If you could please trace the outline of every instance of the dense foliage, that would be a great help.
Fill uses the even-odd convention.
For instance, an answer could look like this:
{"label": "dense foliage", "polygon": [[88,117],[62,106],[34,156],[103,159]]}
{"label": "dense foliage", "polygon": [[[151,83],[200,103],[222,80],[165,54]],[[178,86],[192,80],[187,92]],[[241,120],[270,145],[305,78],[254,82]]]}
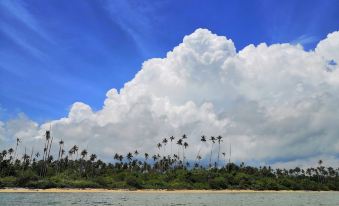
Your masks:
{"label": "dense foliage", "polygon": [[[291,169],[273,169],[269,167],[257,167],[246,166],[243,162],[239,165],[232,163],[229,158],[226,163],[226,158],[221,160],[220,149],[221,136],[208,138],[201,136],[202,145],[210,141],[211,152],[208,166],[204,167],[200,164],[201,157],[199,150],[195,161],[188,161],[185,157],[185,151],[188,147],[187,136],[183,135],[176,143],[178,154],[172,154],[172,143],[175,137],[165,138],[157,145],[160,154],[162,148],[170,145],[170,153],[165,155],[156,154],[151,157],[147,152],[141,155],[138,151],[128,152],[126,156],[115,154],[113,163],[106,163],[98,159],[95,154],[88,155],[87,151],[83,150],[78,154],[79,149],[75,144],[65,157],[64,143],[61,139],[59,143],[59,151],[56,160],[50,153],[53,140],[47,130],[45,144],[41,158],[39,153],[29,155],[25,152],[20,159],[16,152],[22,141],[18,139],[14,149],[3,150],[0,154],[0,187],[52,188],[57,187],[63,188],[67,187],[76,188],[107,188],[114,189],[118,188],[131,189],[242,189],[265,190],[339,190],[339,169],[322,167],[322,160],[318,162],[319,166],[315,168],[302,169],[298,167]],[[213,144],[219,144],[219,149],[213,162]],[[226,153],[221,153],[225,157]]]}

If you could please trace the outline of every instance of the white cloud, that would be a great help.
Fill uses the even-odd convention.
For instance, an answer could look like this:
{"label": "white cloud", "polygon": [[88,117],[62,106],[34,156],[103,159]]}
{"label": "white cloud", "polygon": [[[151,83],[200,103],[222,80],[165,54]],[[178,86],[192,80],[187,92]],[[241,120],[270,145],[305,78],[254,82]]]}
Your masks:
{"label": "white cloud", "polygon": [[[318,156],[333,157],[339,152],[339,145],[337,124],[339,119],[339,109],[337,105],[339,98],[339,79],[337,65],[330,65],[332,70],[328,70],[328,60],[339,61],[339,32],[334,32],[320,42],[314,51],[305,51],[300,45],[282,44],[267,45],[263,43],[257,46],[249,45],[237,53],[232,41],[222,36],[218,36],[205,29],[199,29],[187,37],[163,59],[158,58],[147,60],[135,77],[119,91],[112,89],[108,91],[102,110],[92,111],[91,107],[81,102],[73,103],[68,116],[39,126],[27,118],[20,117],[0,125],[0,133],[3,138],[14,138],[17,134],[28,140],[40,135],[52,123],[54,137],[65,139],[66,146],[70,147],[74,144],[79,144],[81,148],[87,148],[103,157],[111,157],[114,152],[125,153],[137,149],[143,152],[156,152],[156,144],[160,139],[173,135],[178,136],[185,133],[189,136],[190,150],[187,155],[193,159],[200,145],[200,135],[221,135],[226,137],[221,149],[226,150],[226,144],[232,143],[233,159],[241,161],[272,161],[284,159],[302,161]],[[203,153],[207,154],[209,149],[206,145],[203,149]]]}

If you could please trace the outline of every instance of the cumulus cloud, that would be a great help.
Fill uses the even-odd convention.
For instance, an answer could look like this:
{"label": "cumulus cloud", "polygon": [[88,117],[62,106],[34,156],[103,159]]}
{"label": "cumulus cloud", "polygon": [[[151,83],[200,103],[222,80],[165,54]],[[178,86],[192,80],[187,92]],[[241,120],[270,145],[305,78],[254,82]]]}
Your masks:
{"label": "cumulus cloud", "polygon": [[[254,162],[268,162],[282,165],[285,162],[300,162],[300,164],[309,164],[306,160],[329,157],[333,163],[339,149],[338,131],[339,110],[337,103],[339,99],[339,78],[337,61],[339,63],[339,32],[333,32],[320,42],[313,51],[305,51],[301,45],[285,44],[268,44],[250,45],[237,52],[233,42],[225,37],[216,35],[205,29],[198,29],[193,33],[184,37],[183,42],[168,53],[165,58],[156,58],[145,61],[134,79],[126,83],[120,91],[113,89],[108,91],[102,109],[94,112],[90,106],[80,102],[74,103],[66,117],[39,125],[26,117],[20,115],[18,119],[0,123],[0,137],[7,140],[19,136],[28,142],[39,142],[44,130],[51,125],[56,139],[63,138],[70,148],[75,143],[105,158],[112,157],[114,152],[125,153],[137,149],[141,151],[156,152],[156,143],[166,136],[188,134],[190,147],[187,157],[192,159],[200,146],[200,135],[223,135],[222,151],[228,152],[228,144],[232,144],[232,158],[237,161]],[[202,153],[208,154],[209,146],[203,146]]]}

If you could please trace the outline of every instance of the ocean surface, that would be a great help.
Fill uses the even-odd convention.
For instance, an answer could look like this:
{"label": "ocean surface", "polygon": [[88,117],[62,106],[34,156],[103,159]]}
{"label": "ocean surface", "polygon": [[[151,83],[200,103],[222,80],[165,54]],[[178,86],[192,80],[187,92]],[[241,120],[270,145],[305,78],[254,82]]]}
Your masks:
{"label": "ocean surface", "polygon": [[106,193],[102,193],[0,193],[0,206],[24,206],[37,205],[41,206],[52,205],[57,205],[74,206],[78,205],[85,206],[89,205],[92,206],[110,205],[123,206],[179,206],[190,205],[194,206],[198,205],[205,206],[248,206],[310,206],[339,206],[339,192],[307,192],[265,193],[215,193],[217,194],[209,193],[140,193],[128,192]]}

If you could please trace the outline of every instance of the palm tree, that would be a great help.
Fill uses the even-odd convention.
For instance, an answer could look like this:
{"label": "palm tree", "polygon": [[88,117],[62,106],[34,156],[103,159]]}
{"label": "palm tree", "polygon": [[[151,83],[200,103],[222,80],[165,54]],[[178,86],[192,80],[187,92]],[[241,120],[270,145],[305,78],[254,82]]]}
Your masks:
{"label": "palm tree", "polygon": [[61,157],[61,153],[64,143],[63,139],[62,141],[61,139],[59,142],[59,148],[58,157],[58,161],[59,161]]}
{"label": "palm tree", "polygon": [[185,165],[185,152],[184,152],[187,147],[189,146],[187,142],[184,142],[183,147],[183,165]]}
{"label": "palm tree", "polygon": [[161,149],[162,145],[163,144],[159,143],[157,145],[158,150],[159,148],[159,153],[161,153]]}
{"label": "palm tree", "polygon": [[171,157],[172,155],[172,143],[175,138],[176,137],[172,136],[169,138],[171,142]]}
{"label": "palm tree", "polygon": [[183,140],[181,139],[179,139],[176,144],[178,145],[178,157],[180,161],[180,159],[179,148],[182,147],[183,143]]}
{"label": "palm tree", "polygon": [[37,158],[41,155],[40,154],[38,151],[35,155],[36,159]]}
{"label": "palm tree", "polygon": [[73,148],[73,146],[68,152],[68,153],[71,160],[72,156],[75,152]]}
{"label": "palm tree", "polygon": [[76,159],[78,159],[78,154],[79,147],[76,145],[74,145],[74,153],[76,153],[77,155],[76,154]]}
{"label": "palm tree", "polygon": [[166,146],[168,142],[167,138],[164,138],[162,141],[162,142],[164,146],[164,153],[166,153]]}
{"label": "palm tree", "polygon": [[129,152],[126,156],[126,157],[128,161],[132,161],[133,156],[131,152]]}
{"label": "palm tree", "polygon": [[115,153],[113,159],[115,160],[119,160],[119,154],[117,153]]}
{"label": "palm tree", "polygon": [[11,156],[9,157],[10,161],[11,161],[13,157],[12,156],[13,152],[14,152],[13,148],[9,148],[11,149],[8,149],[8,154]]}
{"label": "palm tree", "polygon": [[220,156],[220,144],[222,140],[223,137],[219,135],[217,138],[218,144],[218,153],[217,166],[218,167]]}
{"label": "palm tree", "polygon": [[321,182],[321,178],[320,174],[322,174],[323,167],[322,166],[323,162],[324,161],[320,160],[318,161],[318,165],[319,165],[317,169],[318,173],[318,181]]}
{"label": "palm tree", "polygon": [[183,134],[182,137],[182,139],[187,139],[187,135],[185,134]]}
{"label": "palm tree", "polygon": [[202,147],[201,143],[202,144],[205,143],[207,141],[205,135],[202,135],[200,140],[201,142],[200,146],[199,147],[198,154],[197,152],[195,163],[198,159],[198,156],[202,157],[200,155],[200,154]]}
{"label": "palm tree", "polygon": [[214,136],[211,136],[210,140],[212,141],[211,150],[209,162],[209,166],[212,167],[211,163],[212,159],[213,147],[215,143],[216,139]]}
{"label": "palm tree", "polygon": [[160,143],[158,143],[157,146],[158,150],[159,148],[159,151],[162,146],[162,144]]}
{"label": "palm tree", "polygon": [[61,158],[59,159],[62,159],[64,154],[65,154],[65,150],[63,148],[61,151]]}
{"label": "palm tree", "polygon": [[93,162],[94,162],[97,157],[97,155],[95,154],[91,154],[90,157],[90,161]]}
{"label": "palm tree", "polygon": [[46,130],[45,133],[45,144],[44,149],[43,160],[45,161],[47,155],[48,147],[50,139],[50,131]]}
{"label": "palm tree", "polygon": [[131,171],[132,171],[131,161],[132,161],[133,156],[131,152],[129,152],[126,156],[126,157],[129,162],[129,166]]}
{"label": "palm tree", "polygon": [[81,151],[81,158],[84,159],[86,158],[84,157],[86,157],[88,153],[86,149],[85,149]]}
{"label": "palm tree", "polygon": [[147,161],[149,157],[149,155],[150,154],[146,153],[144,155],[145,160],[144,163],[144,170],[147,171]]}
{"label": "palm tree", "polygon": [[20,138],[16,138],[16,145],[14,153],[14,159],[16,159],[17,151],[17,149],[20,142],[21,144],[21,139]]}

